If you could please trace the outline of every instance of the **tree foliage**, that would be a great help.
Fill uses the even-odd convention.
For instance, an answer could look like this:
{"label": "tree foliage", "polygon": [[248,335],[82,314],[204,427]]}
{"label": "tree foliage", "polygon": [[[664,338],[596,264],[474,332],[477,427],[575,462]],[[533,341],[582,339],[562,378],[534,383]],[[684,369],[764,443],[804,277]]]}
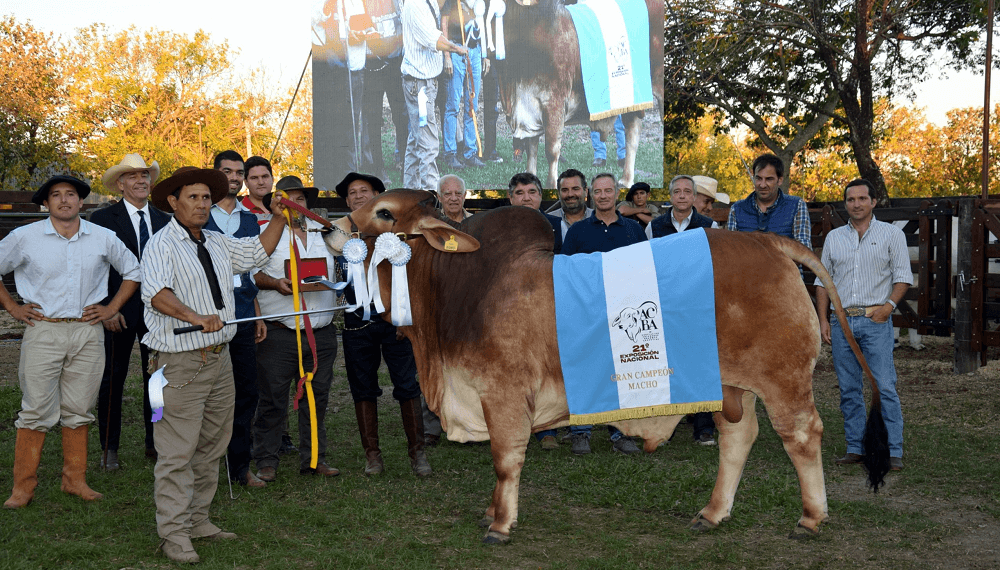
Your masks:
{"label": "tree foliage", "polygon": [[65,147],[66,140],[60,131],[65,86],[62,77],[62,65],[55,40],[50,34],[44,34],[27,23],[20,23],[8,16],[0,20],[0,134],[0,190],[19,190],[38,185],[53,173],[65,171],[68,165]]}
{"label": "tree foliage", "polygon": [[[975,50],[983,23],[983,1],[979,0],[805,0],[769,1],[731,0],[709,3],[693,0],[667,0],[667,80],[689,96],[723,108],[733,122],[748,126],[775,154],[800,152],[830,119],[844,131],[859,172],[874,183],[884,199],[886,192],[882,171],[873,154],[876,100],[908,92],[926,70],[932,56],[940,50],[949,54],[954,65],[969,65],[976,62]],[[782,137],[775,137],[776,128],[788,131]],[[781,138],[787,141],[783,147],[776,142]],[[769,124],[767,117],[781,118]]]}

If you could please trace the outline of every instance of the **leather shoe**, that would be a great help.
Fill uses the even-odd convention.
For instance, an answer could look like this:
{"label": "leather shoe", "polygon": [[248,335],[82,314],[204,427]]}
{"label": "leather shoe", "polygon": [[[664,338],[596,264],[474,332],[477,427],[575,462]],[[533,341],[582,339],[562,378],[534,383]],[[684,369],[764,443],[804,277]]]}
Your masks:
{"label": "leather shoe", "polygon": [[898,457],[890,457],[890,471],[902,471],[904,468],[902,458]]}
{"label": "leather shoe", "polygon": [[482,167],[486,166],[484,162],[474,155],[473,157],[464,159],[465,165],[468,167]]}
{"label": "leather shoe", "polygon": [[176,543],[164,539],[160,544],[160,548],[166,557],[171,560],[183,564],[195,564],[201,561],[197,553],[193,548],[187,549]]}
{"label": "leather shoe", "polygon": [[840,465],[846,465],[859,464],[863,463],[863,456],[855,453],[848,453],[842,457],[835,460],[835,464]]}
{"label": "leather shoe", "polygon": [[266,483],[268,482],[272,482],[276,480],[276,468],[272,467],[263,467],[258,470],[256,477],[260,480]]}
{"label": "leather shoe", "polygon": [[256,476],[248,469],[244,477],[238,480],[239,484],[251,488],[264,488],[268,485],[266,482]]}
{"label": "leather shoe", "polygon": [[100,466],[105,470],[110,472],[119,470],[121,466],[119,462],[117,450],[105,450],[101,459]]}
{"label": "leather shoe", "polygon": [[220,530],[212,535],[205,536],[200,538],[211,540],[230,540],[238,538],[237,534]]}
{"label": "leather shoe", "polygon": [[431,447],[435,446],[439,443],[440,439],[440,435],[428,434],[424,434],[424,443],[425,447]]}
{"label": "leather shoe", "polygon": [[308,468],[309,467],[300,469],[300,474],[312,474],[332,477],[340,474],[339,470],[330,466],[324,462],[318,462],[316,469]]}
{"label": "leather shoe", "polygon": [[458,170],[463,169],[466,165],[454,154],[450,154],[445,157],[445,166],[451,169]]}

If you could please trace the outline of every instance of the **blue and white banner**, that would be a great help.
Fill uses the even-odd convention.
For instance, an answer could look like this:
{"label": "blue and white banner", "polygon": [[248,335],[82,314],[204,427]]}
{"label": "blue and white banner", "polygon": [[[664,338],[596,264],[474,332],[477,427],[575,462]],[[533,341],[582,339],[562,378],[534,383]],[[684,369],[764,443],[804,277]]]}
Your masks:
{"label": "blue and white banner", "polygon": [[649,55],[649,14],[644,0],[584,0],[566,7],[573,20],[579,40],[584,89],[591,120],[613,117],[622,113],[653,108],[655,104],[652,91]]}
{"label": "blue and white banner", "polygon": [[553,271],[558,347],[572,424],[604,423],[617,420],[721,410],[722,395],[715,321],[714,279],[710,249],[704,230],[692,230],[602,253],[555,256]]}

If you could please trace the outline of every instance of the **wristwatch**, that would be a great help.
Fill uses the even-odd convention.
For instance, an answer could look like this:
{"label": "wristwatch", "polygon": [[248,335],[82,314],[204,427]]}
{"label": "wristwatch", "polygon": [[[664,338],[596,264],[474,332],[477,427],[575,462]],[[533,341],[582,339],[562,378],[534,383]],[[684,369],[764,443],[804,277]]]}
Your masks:
{"label": "wristwatch", "polygon": [[897,307],[897,305],[895,302],[890,299],[888,299],[887,301],[892,307],[894,311]]}

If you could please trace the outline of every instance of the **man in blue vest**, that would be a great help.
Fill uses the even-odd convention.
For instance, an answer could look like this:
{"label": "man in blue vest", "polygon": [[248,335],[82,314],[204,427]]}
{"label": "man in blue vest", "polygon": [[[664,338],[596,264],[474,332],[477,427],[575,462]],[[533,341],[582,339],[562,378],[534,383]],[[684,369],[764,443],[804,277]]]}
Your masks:
{"label": "man in blue vest", "polygon": [[[695,203],[697,183],[693,177],[686,175],[677,175],[669,183],[671,206],[665,214],[653,219],[646,229],[646,234],[650,239],[670,235],[688,230],[700,228],[718,228],[717,222],[700,213],[694,208]],[[692,420],[694,440],[701,445],[710,446],[717,444],[714,438],[715,425],[712,414],[705,412],[693,414]]]}
{"label": "man in blue vest", "polygon": [[772,154],[763,154],[754,161],[752,166],[755,191],[748,197],[735,203],[731,208],[727,224],[728,230],[750,232],[759,231],[776,233],[796,240],[811,249],[811,228],[808,210],[805,201],[800,198],[784,194],[780,189],[784,176],[784,164],[780,158]]}
{"label": "man in blue vest", "polygon": [[[237,324],[237,331],[229,346],[235,385],[235,404],[232,435],[228,448],[227,459],[229,474],[232,481],[253,488],[264,488],[267,484],[255,476],[250,469],[252,436],[251,429],[258,398],[256,366],[256,343],[261,341],[267,335],[263,320]],[[220,153],[215,157],[214,168],[225,173],[229,184],[227,196],[211,206],[211,213],[204,229],[219,232],[231,237],[239,238],[256,236],[260,234],[257,216],[249,211],[236,197],[243,185],[245,175],[243,158],[232,149]],[[248,272],[233,277],[236,319],[260,315],[256,300],[258,289]]]}

